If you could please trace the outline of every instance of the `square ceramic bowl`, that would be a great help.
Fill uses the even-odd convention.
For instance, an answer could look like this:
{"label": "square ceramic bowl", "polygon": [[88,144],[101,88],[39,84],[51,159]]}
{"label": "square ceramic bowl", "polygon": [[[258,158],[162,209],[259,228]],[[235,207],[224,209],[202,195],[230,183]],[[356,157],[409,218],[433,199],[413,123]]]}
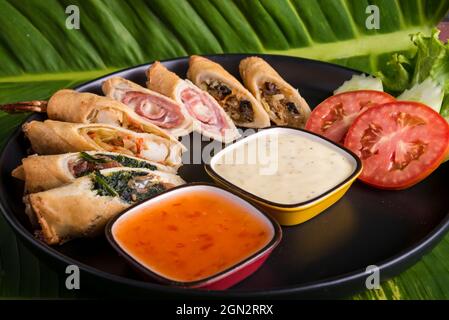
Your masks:
{"label": "square ceramic bowl", "polygon": [[[221,188],[207,183],[192,183],[173,188],[150,199],[134,206],[130,208],[109,222],[105,230],[107,239],[114,249],[135,269],[146,278],[155,280],[163,284],[180,287],[191,288],[199,288],[213,290],[224,290],[234,285],[254,273],[265,261],[273,250],[279,243],[282,236],[282,232],[278,223],[273,219],[237,195]],[[157,206],[167,200],[173,199],[194,193],[196,192],[205,193],[209,192],[219,196],[223,199],[239,206],[244,209],[249,214],[263,222],[269,231],[266,244],[255,252],[245,257],[240,261],[225,269],[201,279],[187,282],[175,280],[161,273],[154,270],[151,265],[146,264],[135,255],[124,248],[120,242],[116,237],[116,228],[123,222],[137,214],[143,210]],[[168,230],[165,236],[170,237]]]}
{"label": "square ceramic bowl", "polygon": [[[335,203],[343,196],[360,174],[362,170],[362,164],[358,156],[349,150],[325,138],[318,135],[301,129],[286,127],[272,127],[267,129],[263,129],[225,148],[212,157],[210,164],[205,164],[205,170],[214,181],[228,190],[232,190],[241,196],[269,213],[282,225],[287,226],[296,225],[305,222],[314,217]],[[312,198],[297,203],[289,204],[277,203],[260,197],[231,182],[222,176],[216,171],[216,167],[220,160],[228,154],[247,143],[259,138],[278,134],[300,135],[298,136],[306,137],[316,143],[325,145],[344,157],[351,163],[353,169],[351,173],[334,186],[317,194]],[[267,185],[268,188],[273,186]]]}

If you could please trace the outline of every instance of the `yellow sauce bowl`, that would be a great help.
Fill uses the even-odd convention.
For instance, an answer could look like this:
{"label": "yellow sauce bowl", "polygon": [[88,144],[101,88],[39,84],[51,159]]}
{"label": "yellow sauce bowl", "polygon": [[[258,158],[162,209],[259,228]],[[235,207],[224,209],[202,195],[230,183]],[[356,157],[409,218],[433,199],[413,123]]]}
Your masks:
{"label": "yellow sauce bowl", "polygon": [[[349,150],[325,138],[304,130],[300,129],[284,127],[275,127],[262,130],[262,131],[282,128],[300,131],[307,135],[313,135],[337,147],[343,153],[352,158],[356,164],[354,171],[350,176],[335,187],[325,192],[315,199],[292,205],[286,205],[272,202],[268,200],[259,197],[244,190],[220,176],[209,163],[205,165],[205,169],[208,174],[215,182],[223,187],[231,190],[254,204],[277,220],[282,226],[291,226],[303,223],[313,218],[331,206],[343,197],[352,184],[358,177],[361,173],[362,169],[362,164],[360,159],[353,153]],[[227,152],[225,148],[211,159],[211,164],[216,156],[220,156],[221,152]],[[250,136],[240,141],[251,138]]]}

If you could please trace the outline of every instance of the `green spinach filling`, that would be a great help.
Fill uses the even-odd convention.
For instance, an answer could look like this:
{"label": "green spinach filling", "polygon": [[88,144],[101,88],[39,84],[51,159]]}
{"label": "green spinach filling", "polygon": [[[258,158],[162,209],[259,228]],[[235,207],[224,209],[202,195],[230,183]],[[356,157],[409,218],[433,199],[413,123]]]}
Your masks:
{"label": "green spinach filling", "polygon": [[119,163],[123,166],[125,167],[136,168],[143,168],[151,170],[157,170],[157,167],[144,161],[141,161],[121,155],[110,155],[100,154],[100,156],[108,157],[109,158]]}
{"label": "green spinach filling", "polygon": [[143,161],[138,160],[121,155],[98,154],[94,156],[89,154],[85,152],[80,152],[79,157],[80,160],[73,166],[73,171],[75,172],[75,176],[82,176],[87,174],[96,170],[100,170],[113,167],[121,167],[119,166],[134,168],[142,168],[152,170],[157,170],[156,166]]}
{"label": "green spinach filling", "polygon": [[93,188],[99,196],[106,196],[119,197],[128,203],[139,202],[158,194],[168,189],[167,185],[158,181],[154,181],[147,173],[134,171],[124,171],[114,172],[107,175],[103,175],[99,171],[95,171],[92,176]]}

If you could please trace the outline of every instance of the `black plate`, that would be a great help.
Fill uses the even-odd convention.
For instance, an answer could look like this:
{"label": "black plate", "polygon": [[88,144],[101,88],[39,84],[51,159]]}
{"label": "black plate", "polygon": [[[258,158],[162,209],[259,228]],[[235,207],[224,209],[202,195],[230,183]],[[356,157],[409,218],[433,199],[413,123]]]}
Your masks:
{"label": "black plate", "polygon": [[[50,247],[34,238],[28,224],[21,199],[23,184],[11,177],[10,173],[26,155],[28,144],[18,128],[8,141],[0,157],[0,202],[3,213],[7,220],[30,248],[41,257],[59,267],[69,264],[78,264],[87,280],[83,284],[115,296],[138,297],[158,296],[230,297],[234,298],[251,297],[266,298],[291,296],[300,297],[332,297],[343,296],[364,288],[367,265],[377,265],[380,269],[381,280],[384,280],[398,273],[415,262],[443,236],[449,225],[449,198],[447,194],[447,182],[449,178],[449,166],[444,164],[426,180],[412,188],[404,191],[379,191],[356,182],[342,200],[315,218],[299,226],[283,228],[285,238],[263,267],[252,276],[229,290],[222,292],[215,292],[173,288],[141,280],[107,243],[104,238],[75,240],[59,247]],[[345,80],[349,79],[356,71],[325,63],[290,57],[262,55],[288,82],[299,89],[311,106],[317,105]],[[184,165],[179,172],[187,181],[210,181],[201,165]],[[247,55],[218,55],[209,57],[220,63],[234,75],[238,75],[238,62]],[[149,65],[144,65],[114,73],[143,85],[146,81],[144,72]],[[167,67],[184,77],[188,64],[187,57],[163,62]],[[100,93],[100,86],[105,77],[78,87],[79,91]],[[42,117],[35,115],[33,119]]]}

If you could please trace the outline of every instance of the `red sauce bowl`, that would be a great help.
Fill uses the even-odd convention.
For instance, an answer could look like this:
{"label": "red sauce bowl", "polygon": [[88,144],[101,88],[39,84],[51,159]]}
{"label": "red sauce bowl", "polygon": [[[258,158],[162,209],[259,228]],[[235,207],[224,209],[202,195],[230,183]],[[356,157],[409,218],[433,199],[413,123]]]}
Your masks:
{"label": "red sauce bowl", "polygon": [[106,237],[114,249],[133,267],[145,277],[167,285],[189,288],[199,288],[213,290],[224,290],[236,284],[252,274],[262,265],[281,240],[282,234],[281,228],[275,220],[232,192],[213,185],[202,183],[194,183],[174,188],[130,208],[109,222],[106,228]]}

